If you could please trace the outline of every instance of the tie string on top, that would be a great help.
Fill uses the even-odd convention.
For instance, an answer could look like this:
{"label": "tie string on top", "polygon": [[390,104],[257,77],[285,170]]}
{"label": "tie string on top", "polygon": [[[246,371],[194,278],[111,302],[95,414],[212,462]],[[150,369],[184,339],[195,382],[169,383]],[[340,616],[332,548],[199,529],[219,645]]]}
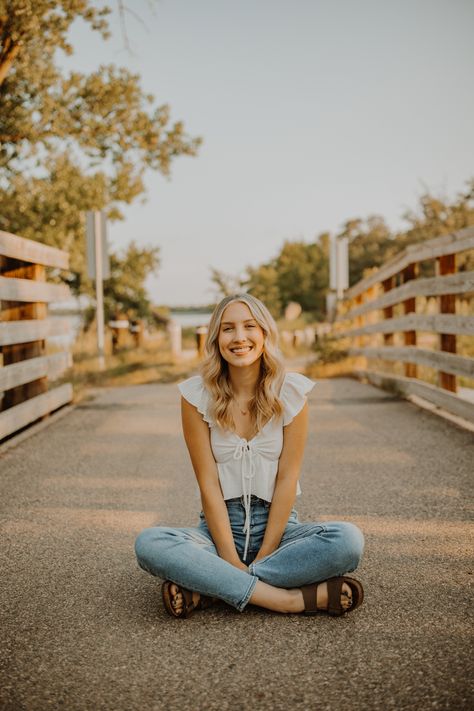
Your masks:
{"label": "tie string on top", "polygon": [[251,510],[252,480],[255,475],[255,470],[253,458],[254,452],[249,442],[242,438],[236,446],[232,457],[236,460],[241,459],[241,478],[245,512],[245,521],[243,531],[246,535],[244,554],[244,560],[246,560],[250,536],[250,514]]}

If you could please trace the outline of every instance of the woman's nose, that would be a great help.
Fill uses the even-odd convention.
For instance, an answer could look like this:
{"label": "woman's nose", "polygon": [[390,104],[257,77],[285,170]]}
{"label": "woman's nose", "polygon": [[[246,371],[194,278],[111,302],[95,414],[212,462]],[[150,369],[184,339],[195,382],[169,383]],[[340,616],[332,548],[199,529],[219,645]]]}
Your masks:
{"label": "woman's nose", "polygon": [[244,342],[246,339],[245,333],[244,329],[240,329],[237,327],[234,334],[234,341],[239,343],[240,342]]}

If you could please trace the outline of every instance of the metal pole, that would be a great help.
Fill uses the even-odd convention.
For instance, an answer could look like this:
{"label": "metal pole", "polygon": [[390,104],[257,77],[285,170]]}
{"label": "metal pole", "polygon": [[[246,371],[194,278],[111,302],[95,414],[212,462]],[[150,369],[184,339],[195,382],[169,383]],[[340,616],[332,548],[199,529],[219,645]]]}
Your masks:
{"label": "metal pole", "polygon": [[96,308],[97,338],[98,352],[99,370],[105,370],[104,345],[104,311],[103,288],[103,275],[102,252],[102,223],[100,211],[94,211],[95,239],[95,270],[96,292]]}

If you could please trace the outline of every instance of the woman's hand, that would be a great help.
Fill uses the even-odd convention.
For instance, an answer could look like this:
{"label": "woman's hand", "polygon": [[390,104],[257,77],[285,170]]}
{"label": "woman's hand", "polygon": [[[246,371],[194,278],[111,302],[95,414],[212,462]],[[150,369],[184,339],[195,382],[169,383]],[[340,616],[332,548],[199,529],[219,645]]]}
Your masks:
{"label": "woman's hand", "polygon": [[239,560],[240,561],[233,562],[232,564],[236,567],[240,569],[246,571],[244,572],[249,572],[249,569],[247,565]]}
{"label": "woman's hand", "polygon": [[262,551],[262,549],[260,549],[255,557],[253,561],[254,563],[267,557],[272,551],[266,552]]}

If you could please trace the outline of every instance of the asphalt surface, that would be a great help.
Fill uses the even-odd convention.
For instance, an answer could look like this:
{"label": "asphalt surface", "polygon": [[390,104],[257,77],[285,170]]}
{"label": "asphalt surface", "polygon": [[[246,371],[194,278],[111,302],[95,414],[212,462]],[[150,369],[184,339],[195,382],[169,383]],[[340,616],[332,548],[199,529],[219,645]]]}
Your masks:
{"label": "asphalt surface", "polygon": [[359,525],[366,537],[364,560],[355,575],[365,586],[364,606],[344,617],[281,615],[250,606],[241,614],[223,602],[186,620],[171,619],[162,608],[160,582],[138,568],[132,551],[135,535],[148,525],[196,525],[200,506],[180,427],[178,390],[175,385],[150,385],[108,390],[0,456],[1,534],[1,577],[0,709],[7,711],[100,711],[308,710],[471,709],[473,669],[469,587],[473,570],[469,499],[474,459],[474,434],[376,388],[348,379],[320,380],[310,396],[311,426],[297,505],[300,521],[349,520]]}

